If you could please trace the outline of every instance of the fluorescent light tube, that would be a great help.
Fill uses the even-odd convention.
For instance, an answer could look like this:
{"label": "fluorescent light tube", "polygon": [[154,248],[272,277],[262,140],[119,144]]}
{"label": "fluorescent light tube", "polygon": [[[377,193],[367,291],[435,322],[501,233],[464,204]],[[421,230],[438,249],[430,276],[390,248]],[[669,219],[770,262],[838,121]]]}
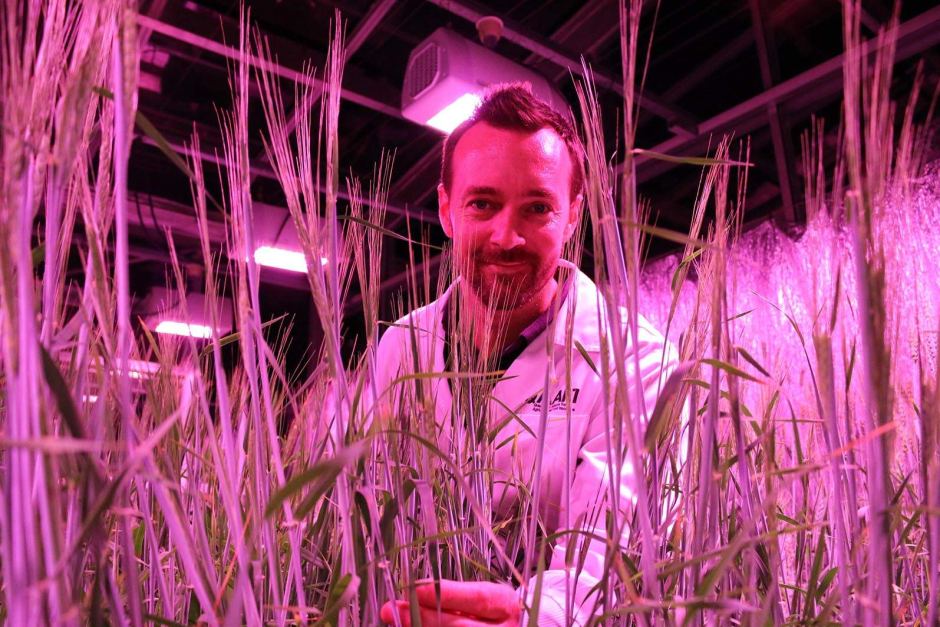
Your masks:
{"label": "fluorescent light tube", "polygon": [[[307,272],[307,267],[304,252],[291,250],[270,246],[261,246],[255,250],[254,255],[255,262],[263,266],[281,269],[296,272]],[[321,257],[321,265],[327,265],[329,260],[325,257]]]}
{"label": "fluorescent light tube", "polygon": [[450,133],[461,123],[470,117],[481,101],[480,96],[474,93],[465,93],[443,108],[436,114],[427,121],[427,125],[446,133]]}
{"label": "fluorescent light tube", "polygon": [[212,336],[212,331],[211,327],[204,325],[187,323],[173,320],[162,320],[157,325],[154,331],[158,333],[176,335],[187,337],[204,338],[208,338]]}

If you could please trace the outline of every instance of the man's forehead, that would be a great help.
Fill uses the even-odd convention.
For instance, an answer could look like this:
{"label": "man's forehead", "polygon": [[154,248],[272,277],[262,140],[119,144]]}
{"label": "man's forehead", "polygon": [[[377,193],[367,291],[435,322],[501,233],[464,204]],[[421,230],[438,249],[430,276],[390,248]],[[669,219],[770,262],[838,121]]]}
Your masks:
{"label": "man's forehead", "polygon": [[465,156],[469,153],[484,150],[506,149],[540,153],[540,156],[557,158],[562,155],[566,155],[566,146],[564,141],[555,130],[545,127],[533,132],[499,128],[490,125],[484,122],[480,122],[468,129],[458,141],[454,150],[455,157]]}
{"label": "man's forehead", "polygon": [[521,174],[525,169],[534,176],[555,177],[562,175],[570,165],[570,159],[565,142],[554,129],[543,128],[533,132],[519,131],[497,128],[484,123],[480,123],[470,128],[459,140],[454,150],[454,178],[478,177],[487,173],[496,174],[491,170],[496,164],[508,159],[512,160],[513,170]]}

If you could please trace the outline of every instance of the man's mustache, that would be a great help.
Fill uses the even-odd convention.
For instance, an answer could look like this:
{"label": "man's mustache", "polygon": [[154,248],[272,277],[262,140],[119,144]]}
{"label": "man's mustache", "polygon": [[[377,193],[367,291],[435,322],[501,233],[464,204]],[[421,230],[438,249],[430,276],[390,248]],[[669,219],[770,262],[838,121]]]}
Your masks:
{"label": "man's mustache", "polygon": [[484,264],[501,264],[524,263],[532,263],[532,256],[523,251],[504,251],[502,252],[481,253],[473,256],[473,260],[477,265]]}

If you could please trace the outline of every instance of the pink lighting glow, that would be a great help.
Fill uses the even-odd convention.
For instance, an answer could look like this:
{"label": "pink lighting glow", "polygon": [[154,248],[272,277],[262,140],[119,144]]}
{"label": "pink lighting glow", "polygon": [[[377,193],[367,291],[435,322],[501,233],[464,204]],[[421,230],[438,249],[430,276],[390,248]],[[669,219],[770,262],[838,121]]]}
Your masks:
{"label": "pink lighting glow", "polygon": [[481,101],[480,96],[474,93],[465,93],[449,104],[427,121],[428,125],[445,133],[449,133],[455,129],[460,123],[470,117]]}
{"label": "pink lighting glow", "polygon": [[[261,246],[254,251],[254,259],[259,265],[286,270],[294,272],[307,272],[307,266],[305,256],[303,252],[284,249],[271,246]],[[321,257],[321,265],[327,265],[329,260],[325,257]]]}
{"label": "pink lighting glow", "polygon": [[162,320],[156,327],[154,331],[158,333],[176,335],[199,338],[208,338],[212,336],[212,331],[211,327],[204,325],[187,323],[178,321],[168,320]]}

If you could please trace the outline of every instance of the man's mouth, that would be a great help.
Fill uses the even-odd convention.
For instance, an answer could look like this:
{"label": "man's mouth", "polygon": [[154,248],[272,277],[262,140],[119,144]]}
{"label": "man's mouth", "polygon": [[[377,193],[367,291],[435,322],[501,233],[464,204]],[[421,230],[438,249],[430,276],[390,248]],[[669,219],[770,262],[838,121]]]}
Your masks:
{"label": "man's mouth", "polygon": [[524,262],[518,261],[514,262],[493,260],[483,262],[481,269],[485,272],[498,275],[502,274],[509,275],[515,275],[525,270],[528,265]]}
{"label": "man's mouth", "polygon": [[527,260],[523,258],[518,258],[494,256],[492,257],[477,257],[477,264],[480,266],[486,266],[498,268],[518,269],[527,265]]}

